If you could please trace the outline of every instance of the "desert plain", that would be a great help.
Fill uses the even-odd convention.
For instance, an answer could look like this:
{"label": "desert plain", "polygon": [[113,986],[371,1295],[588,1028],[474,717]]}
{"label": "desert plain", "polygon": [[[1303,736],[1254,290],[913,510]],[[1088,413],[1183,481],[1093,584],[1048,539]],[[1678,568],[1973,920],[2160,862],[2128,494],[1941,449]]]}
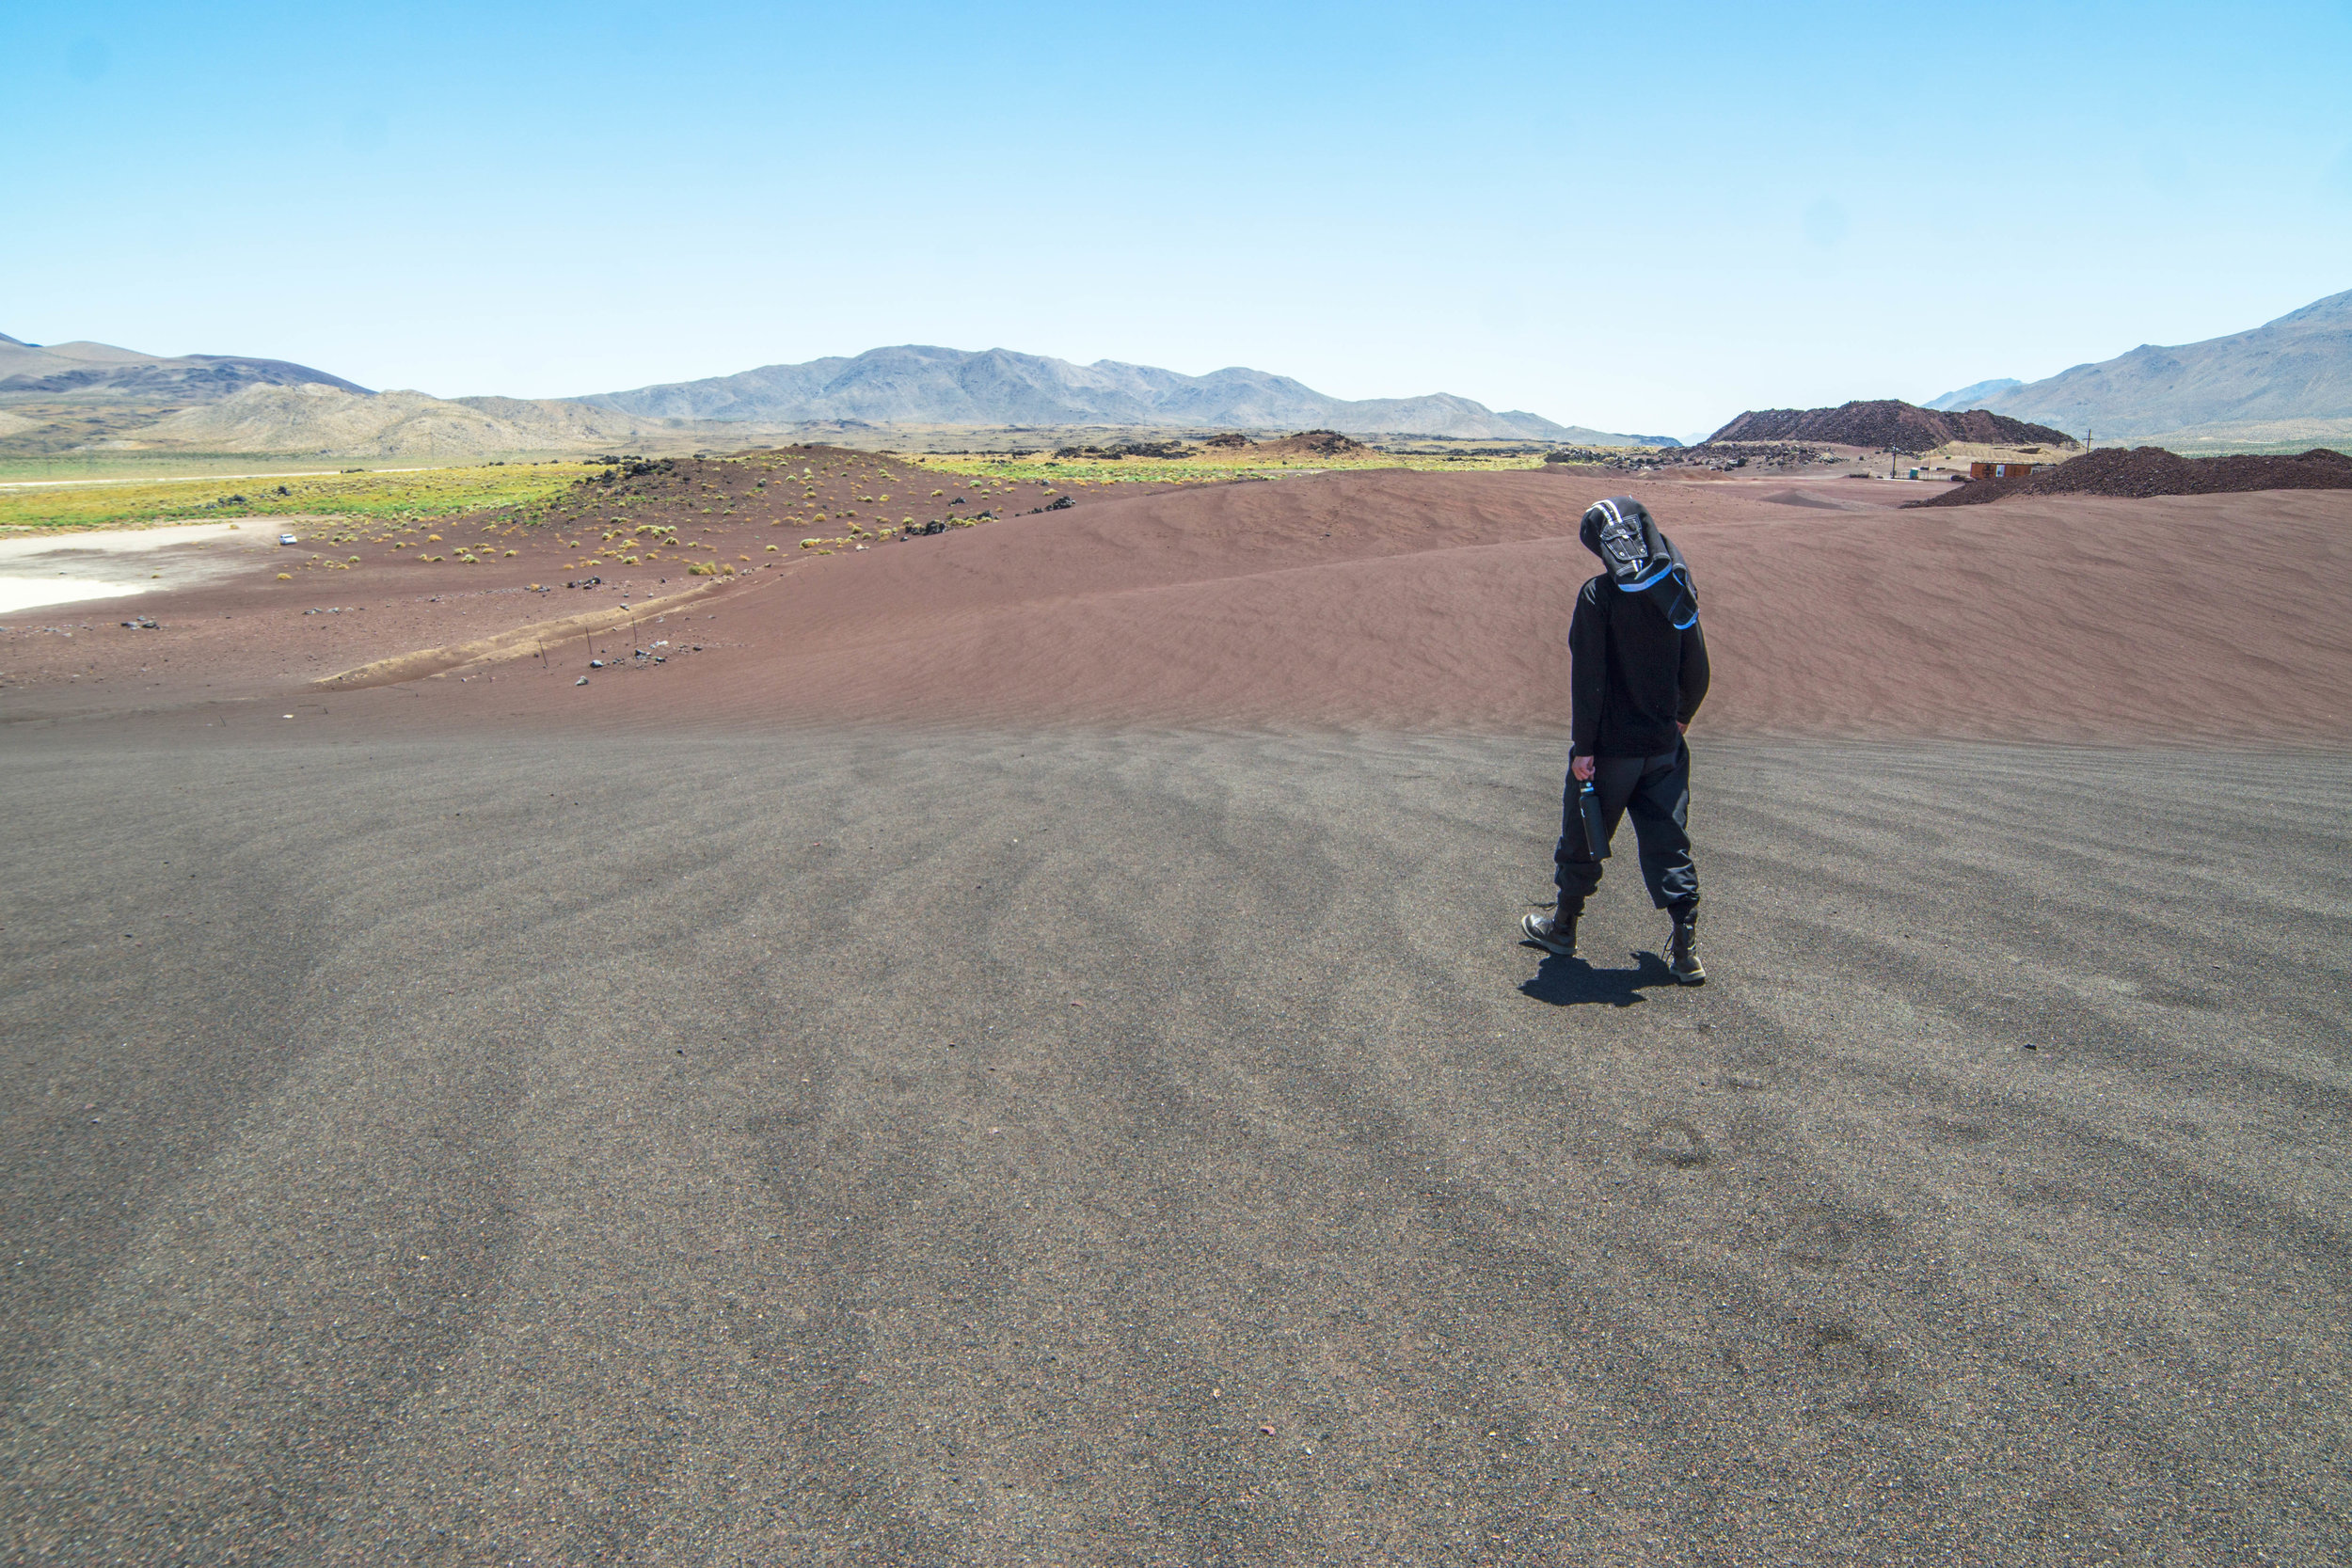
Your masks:
{"label": "desert plain", "polygon": [[[868,452],[796,449],[644,466],[538,501],[427,524],[267,517],[135,556],[40,550],[8,570],[144,574],[145,593],[10,611],[0,638],[6,967],[0,1465],[9,1560],[31,1562],[1823,1563],[2333,1562],[2352,1547],[2347,985],[2352,958],[2352,490],[2034,499],[1908,511],[1935,486],[1844,473],[1313,470],[1177,483],[979,475]],[[1716,676],[1692,737],[1707,987],[1677,989],[1624,843],[1570,960],[1518,944],[1516,920],[1550,898],[1581,510],[1606,493],[1640,496],[1692,562]]]}

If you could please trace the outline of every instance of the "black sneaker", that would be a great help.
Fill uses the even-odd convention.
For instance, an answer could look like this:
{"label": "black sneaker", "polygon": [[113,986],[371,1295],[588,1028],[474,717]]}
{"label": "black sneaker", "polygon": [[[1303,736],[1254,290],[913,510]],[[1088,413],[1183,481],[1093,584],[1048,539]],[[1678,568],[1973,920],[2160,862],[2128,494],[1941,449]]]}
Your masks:
{"label": "black sneaker", "polygon": [[1703,985],[1708,977],[1695,950],[1695,910],[1674,918],[1667,940],[1667,965],[1670,973],[1678,984],[1689,986]]}
{"label": "black sneaker", "polygon": [[1576,950],[1576,915],[1561,917],[1556,914],[1530,913],[1522,917],[1521,929],[1525,940],[1557,956],[1573,957]]}

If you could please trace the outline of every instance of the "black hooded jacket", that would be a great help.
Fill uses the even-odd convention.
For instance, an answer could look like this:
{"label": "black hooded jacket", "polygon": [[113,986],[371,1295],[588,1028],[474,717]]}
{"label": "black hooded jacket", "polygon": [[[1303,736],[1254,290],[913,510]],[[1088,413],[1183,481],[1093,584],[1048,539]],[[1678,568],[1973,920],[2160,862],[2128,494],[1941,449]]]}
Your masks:
{"label": "black hooded jacket", "polygon": [[1580,593],[1570,628],[1573,755],[1651,756],[1676,751],[1681,727],[1696,714],[1708,688],[1708,665],[1694,588],[1682,560],[1638,500],[1619,496],[1597,504],[1584,515],[1580,537],[1612,569],[1587,582]]}

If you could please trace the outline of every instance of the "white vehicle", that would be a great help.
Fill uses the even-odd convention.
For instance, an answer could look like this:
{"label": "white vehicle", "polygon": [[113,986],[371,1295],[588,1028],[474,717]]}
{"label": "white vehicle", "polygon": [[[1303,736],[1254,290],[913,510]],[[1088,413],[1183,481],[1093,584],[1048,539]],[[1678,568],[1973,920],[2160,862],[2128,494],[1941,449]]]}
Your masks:
{"label": "white vehicle", "polygon": [[281,532],[278,536],[278,544],[282,546],[293,546],[298,543],[297,535],[290,532]]}

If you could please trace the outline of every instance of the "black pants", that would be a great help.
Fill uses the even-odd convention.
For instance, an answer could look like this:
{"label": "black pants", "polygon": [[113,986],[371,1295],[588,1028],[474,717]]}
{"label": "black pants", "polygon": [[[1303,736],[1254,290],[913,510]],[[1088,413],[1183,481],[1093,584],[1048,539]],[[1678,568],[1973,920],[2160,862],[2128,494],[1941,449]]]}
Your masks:
{"label": "black pants", "polygon": [[[1674,752],[1647,757],[1597,757],[1594,784],[1609,836],[1613,840],[1622,816],[1630,814],[1637,839],[1642,873],[1655,906],[1661,909],[1694,908],[1699,900],[1698,881],[1687,830],[1690,764],[1687,743],[1678,743]],[[1588,850],[1578,807],[1580,784],[1571,771],[1564,792],[1562,834],[1555,851],[1555,879],[1560,892],[1559,915],[1578,914],[1601,880],[1603,866]]]}

